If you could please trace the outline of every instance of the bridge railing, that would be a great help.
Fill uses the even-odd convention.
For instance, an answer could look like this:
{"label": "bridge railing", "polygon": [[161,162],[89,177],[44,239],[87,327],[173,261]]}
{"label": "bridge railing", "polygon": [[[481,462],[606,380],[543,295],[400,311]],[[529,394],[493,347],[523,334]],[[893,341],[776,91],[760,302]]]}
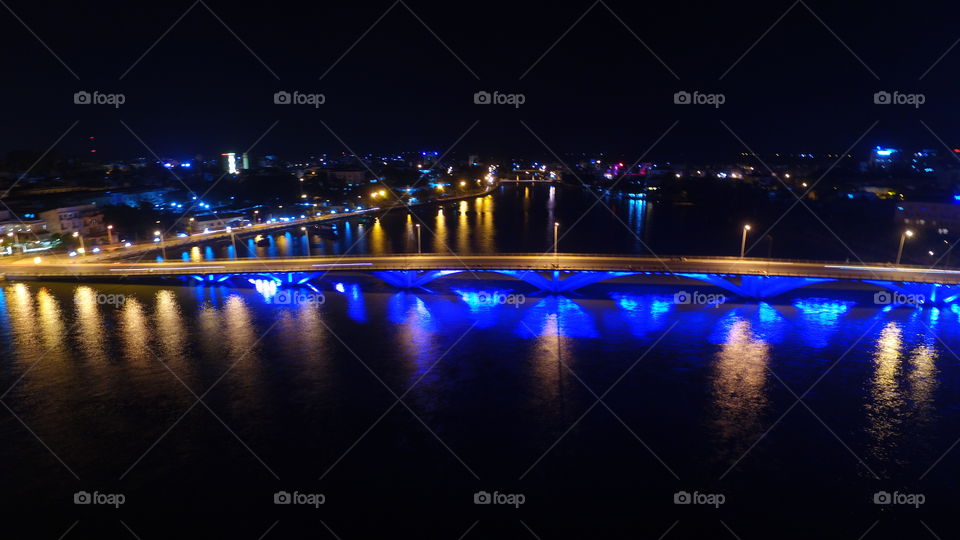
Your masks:
{"label": "bridge railing", "polygon": [[[747,257],[704,255],[679,255],[661,256],[649,254],[601,253],[581,252],[561,252],[557,254],[538,252],[459,253],[429,252],[420,254],[415,253],[351,254],[329,254],[282,257],[243,257],[208,259],[192,262],[242,261],[255,261],[316,259],[397,258],[438,257],[468,258],[477,257],[535,257],[545,260],[561,257],[588,257],[643,260],[655,262],[662,261],[668,264],[672,262],[688,262],[701,260],[722,262],[726,261],[741,264],[762,263],[811,264],[860,266],[871,266],[925,270],[938,268],[924,265],[895,264],[891,262],[871,262],[803,259]],[[183,262],[183,259],[171,259],[166,262]],[[956,268],[952,267],[940,266],[939,269]]]}

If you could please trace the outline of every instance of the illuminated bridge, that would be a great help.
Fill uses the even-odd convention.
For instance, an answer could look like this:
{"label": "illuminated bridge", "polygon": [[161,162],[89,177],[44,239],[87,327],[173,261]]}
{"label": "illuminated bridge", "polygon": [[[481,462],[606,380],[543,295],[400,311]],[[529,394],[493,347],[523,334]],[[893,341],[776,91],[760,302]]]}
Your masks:
{"label": "illuminated bridge", "polygon": [[858,282],[903,295],[922,295],[926,302],[951,303],[960,297],[960,270],[940,269],[922,267],[758,259],[691,257],[663,258],[607,255],[561,254],[445,255],[410,255],[305,257],[280,259],[236,259],[195,262],[132,263],[112,262],[29,263],[0,265],[0,276],[6,279],[124,280],[142,278],[178,278],[197,285],[210,284],[248,286],[252,283],[268,283],[274,286],[308,286],[331,273],[356,272],[371,274],[398,288],[418,288],[442,277],[456,274],[469,275],[497,274],[517,279],[547,293],[566,293],[594,283],[627,277],[662,276],[682,279],[682,283],[701,283],[723,289],[736,296],[749,299],[770,298],[805,286],[837,281]]}

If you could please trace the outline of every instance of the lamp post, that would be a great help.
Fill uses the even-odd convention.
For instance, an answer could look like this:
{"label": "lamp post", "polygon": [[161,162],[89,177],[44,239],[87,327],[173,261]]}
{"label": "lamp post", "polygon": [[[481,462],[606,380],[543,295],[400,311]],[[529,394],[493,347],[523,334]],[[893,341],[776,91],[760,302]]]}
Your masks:
{"label": "lamp post", "polygon": [[417,237],[417,241],[418,255],[422,254],[421,245],[421,226],[420,224],[416,224]]}
{"label": "lamp post", "polygon": [[740,253],[740,259],[744,258],[745,254],[745,246],[747,234],[751,229],[751,226],[748,224],[744,225],[742,235]]}
{"label": "lamp post", "polygon": [[554,225],[554,252],[555,258],[559,259],[558,258],[558,236],[559,222],[555,222]]}
{"label": "lamp post", "polygon": [[230,236],[232,245],[234,252],[234,258],[239,258],[239,255],[237,249],[236,239],[236,235],[233,231],[231,226],[225,226],[225,230]]}
{"label": "lamp post", "polygon": [[161,246],[162,259],[166,262],[165,244],[163,236],[161,230],[154,231],[155,238],[159,239],[159,242]]}
{"label": "lamp post", "polygon": [[913,231],[908,229],[903,232],[900,239],[898,251],[895,264],[899,266],[901,259],[906,237],[913,237]]}
{"label": "lamp post", "polygon": [[75,231],[72,236],[79,239],[81,247],[80,246],[79,252],[81,255],[85,255],[85,247],[84,240],[82,236],[79,232]]}
{"label": "lamp post", "polygon": [[303,232],[306,245],[307,258],[308,257],[312,256],[309,236],[307,227],[301,225],[300,230]]}
{"label": "lamp post", "polygon": [[113,244],[113,225],[109,225],[107,226],[108,238],[108,244]]}

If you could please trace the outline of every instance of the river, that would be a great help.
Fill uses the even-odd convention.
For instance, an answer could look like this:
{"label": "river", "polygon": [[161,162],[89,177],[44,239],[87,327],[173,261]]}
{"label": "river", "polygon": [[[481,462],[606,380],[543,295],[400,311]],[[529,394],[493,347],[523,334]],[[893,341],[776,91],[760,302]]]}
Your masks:
{"label": "river", "polygon": [[[367,275],[328,276],[305,302],[278,305],[251,288],[63,283],[5,283],[0,290],[0,379],[4,390],[0,426],[6,521],[31,533],[11,536],[57,538],[79,521],[70,537],[174,537],[285,538],[319,537],[545,538],[693,538],[858,537],[879,521],[869,537],[924,537],[926,525],[945,539],[959,527],[949,516],[957,490],[960,386],[960,317],[951,309],[880,309],[865,298],[838,290],[802,289],[775,301],[697,306],[674,303],[675,285],[593,284],[571,296],[547,296],[520,282],[462,275],[432,283],[431,290],[398,291]],[[428,251],[447,245],[460,253],[549,249],[554,220],[572,224],[557,191],[509,187],[514,194],[454,203],[461,212],[424,217],[431,230]],[[410,250],[411,217],[387,214],[360,240],[359,224],[345,225],[331,252],[358,241],[369,254]],[[601,207],[574,237],[599,251],[637,251],[636,236],[606,233],[618,220]],[[617,214],[638,235],[644,234],[644,202],[624,201]],[[124,495],[118,507],[73,503],[78,491],[94,495]],[[884,493],[901,502],[923,494],[923,504],[874,504]],[[295,504],[274,504],[285,492]]]}

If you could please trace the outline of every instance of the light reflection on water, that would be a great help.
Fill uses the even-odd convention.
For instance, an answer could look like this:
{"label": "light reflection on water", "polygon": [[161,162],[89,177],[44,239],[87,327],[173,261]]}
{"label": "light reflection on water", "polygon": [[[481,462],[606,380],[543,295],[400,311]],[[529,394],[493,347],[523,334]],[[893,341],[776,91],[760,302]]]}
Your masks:
{"label": "light reflection on water", "polygon": [[189,362],[184,362],[189,341],[186,327],[175,294],[169,290],[161,290],[156,293],[155,300],[155,315],[157,339],[157,347],[163,361],[173,365],[177,371],[184,369],[188,370],[192,368]]}
{"label": "light reflection on water", "polygon": [[41,341],[43,348],[43,356],[53,361],[62,360],[65,353],[65,331],[64,320],[60,310],[58,300],[45,288],[41,288],[37,294],[37,298],[39,322],[42,337]]}
{"label": "light reflection on water", "polygon": [[[917,443],[906,435],[924,427],[931,422],[933,394],[937,386],[936,350],[931,336],[905,336],[904,324],[892,321],[884,326],[876,340],[875,351],[873,359],[874,371],[870,386],[870,397],[866,407],[870,440],[870,453],[880,464],[904,459],[899,455],[904,446]],[[920,339],[919,343],[911,343],[912,339]]]}
{"label": "light reflection on water", "polygon": [[76,325],[77,329],[75,342],[85,358],[89,361],[99,364],[107,361],[106,346],[107,336],[96,298],[96,291],[89,286],[78,286],[75,291],[73,301],[76,313]]}
{"label": "light reflection on water", "polygon": [[120,313],[120,325],[119,329],[124,358],[131,361],[146,362],[153,358],[150,348],[152,339],[151,325],[141,303],[135,298],[131,297],[126,299]]}
{"label": "light reflection on water", "polygon": [[18,283],[6,289],[12,331],[13,347],[20,362],[28,365],[42,354],[42,349],[36,319],[34,305],[34,293],[24,284]]}
{"label": "light reflection on water", "polygon": [[717,454],[737,458],[765,429],[764,413],[768,406],[768,365],[770,361],[770,346],[755,335],[751,322],[732,313],[721,322],[727,329],[725,341],[715,356],[713,367],[713,407],[714,421],[721,440]]}

